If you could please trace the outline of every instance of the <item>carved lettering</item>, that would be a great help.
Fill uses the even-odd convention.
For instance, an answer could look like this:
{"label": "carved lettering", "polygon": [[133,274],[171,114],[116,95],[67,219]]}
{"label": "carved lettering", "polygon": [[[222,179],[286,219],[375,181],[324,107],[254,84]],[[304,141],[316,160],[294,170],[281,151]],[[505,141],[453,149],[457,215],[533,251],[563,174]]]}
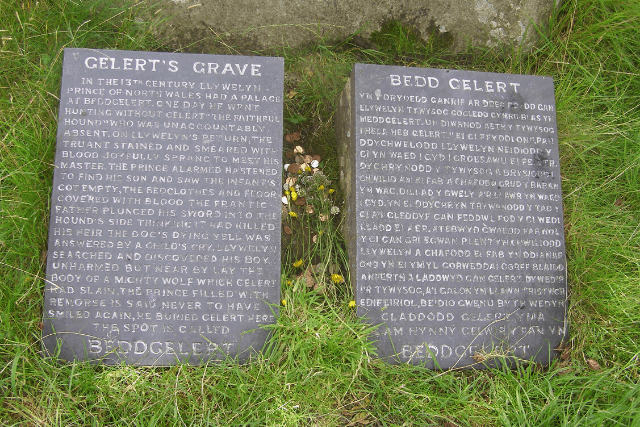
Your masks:
{"label": "carved lettering", "polygon": [[[144,364],[171,364],[182,358],[194,363],[220,358],[232,349],[243,352],[251,345],[258,349],[266,336],[260,331],[240,339],[241,332],[275,320],[269,304],[279,301],[279,175],[281,154],[282,102],[282,61],[277,58],[260,59],[240,57],[228,62],[225,57],[71,49],[66,52],[54,186],[47,277],[46,330],[64,332],[56,319],[71,319],[68,332],[91,331],[91,335],[81,334],[62,352],[73,357],[104,357]],[[45,345],[52,351],[56,343],[46,341]]]}
{"label": "carved lettering", "polygon": [[352,78],[351,118],[343,117],[345,129],[356,129],[344,142],[354,160],[351,181],[355,190],[353,235],[348,237],[356,290],[359,313],[382,327],[377,330],[380,354],[392,361],[420,363],[435,358],[443,368],[474,363],[473,356],[500,345],[506,354],[529,358],[531,345],[543,346],[544,337],[555,336],[555,341],[565,331],[564,316],[566,293],[546,294],[537,289],[566,289],[559,165],[551,80],[535,77],[357,65]]}

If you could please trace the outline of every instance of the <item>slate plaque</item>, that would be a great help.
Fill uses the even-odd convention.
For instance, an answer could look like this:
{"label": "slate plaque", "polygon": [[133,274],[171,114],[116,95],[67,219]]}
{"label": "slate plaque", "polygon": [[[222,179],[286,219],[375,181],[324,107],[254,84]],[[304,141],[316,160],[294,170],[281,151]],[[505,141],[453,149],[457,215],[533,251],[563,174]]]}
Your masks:
{"label": "slate plaque", "polygon": [[67,359],[99,360],[108,364],[170,365],[180,362],[197,364],[231,355],[244,362],[252,351],[261,349],[267,334],[258,327],[276,321],[271,305],[279,302],[280,254],[280,171],[282,128],[283,58],[205,55],[80,49],[65,49],[64,58],[48,247],[43,339],[46,352]]}
{"label": "slate plaque", "polygon": [[548,363],[559,343],[567,336],[566,309],[567,291],[560,174],[553,80],[546,77],[356,64],[341,98],[337,121],[343,187],[347,197],[345,232],[359,315],[380,326],[375,335],[380,356],[392,363],[411,363],[444,369],[477,366],[497,360],[494,356]]}

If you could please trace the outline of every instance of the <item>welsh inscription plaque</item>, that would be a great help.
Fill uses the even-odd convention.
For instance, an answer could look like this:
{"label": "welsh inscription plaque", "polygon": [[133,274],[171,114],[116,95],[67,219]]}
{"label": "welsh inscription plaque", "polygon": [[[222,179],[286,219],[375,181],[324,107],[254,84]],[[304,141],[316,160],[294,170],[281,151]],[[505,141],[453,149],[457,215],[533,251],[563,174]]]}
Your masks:
{"label": "welsh inscription plaque", "polygon": [[263,345],[267,332],[259,327],[276,321],[271,304],[279,302],[280,252],[280,172],[282,129],[283,58],[277,58],[72,49],[65,49],[49,233],[43,338],[45,350],[62,358],[146,365],[168,365],[180,362],[197,364],[230,356],[244,360]]}
{"label": "welsh inscription plaque", "polygon": [[547,77],[357,64],[341,97],[336,129],[341,152],[342,182],[348,201],[345,231],[359,315],[380,326],[375,335],[380,356],[392,363],[412,363],[445,369],[518,359],[548,363],[554,350],[567,334],[566,313],[567,288],[561,188],[553,80]]}

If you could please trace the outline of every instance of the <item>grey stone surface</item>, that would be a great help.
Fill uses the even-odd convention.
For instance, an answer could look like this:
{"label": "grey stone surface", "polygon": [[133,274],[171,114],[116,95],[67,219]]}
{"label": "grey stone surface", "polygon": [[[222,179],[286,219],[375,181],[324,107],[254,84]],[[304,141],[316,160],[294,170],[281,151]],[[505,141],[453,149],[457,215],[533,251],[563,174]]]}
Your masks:
{"label": "grey stone surface", "polygon": [[437,33],[448,33],[454,37],[454,49],[463,50],[470,44],[477,46],[493,46],[500,44],[528,47],[539,38],[531,23],[545,29],[554,5],[554,0],[435,0],[427,1],[405,0],[382,0],[374,2],[366,2],[355,0],[330,1],[286,0],[247,0],[240,3],[230,0],[198,1],[164,0],[159,15],[169,17],[158,29],[180,40],[185,46],[203,39],[228,41],[231,46],[244,44],[248,47],[258,48],[301,45],[325,38],[332,39],[342,38],[357,33],[366,37],[390,20],[398,20],[417,29],[423,38],[427,39],[435,29]]}
{"label": "grey stone surface", "polygon": [[358,314],[379,327],[374,335],[380,357],[392,363],[411,363],[446,369],[499,362],[495,356],[549,363],[558,344],[567,336],[566,306],[567,290],[561,185],[553,81],[546,77],[356,64],[339,102],[335,129],[340,148],[341,184],[348,199],[344,227]]}
{"label": "grey stone surface", "polygon": [[282,143],[283,58],[226,56],[78,49],[65,49],[48,246],[43,339],[45,352],[62,358],[145,365],[167,365],[183,362],[196,364],[231,356],[243,361],[263,346],[267,333],[258,326],[275,322],[276,313],[269,304],[278,304],[280,289],[280,170]]}

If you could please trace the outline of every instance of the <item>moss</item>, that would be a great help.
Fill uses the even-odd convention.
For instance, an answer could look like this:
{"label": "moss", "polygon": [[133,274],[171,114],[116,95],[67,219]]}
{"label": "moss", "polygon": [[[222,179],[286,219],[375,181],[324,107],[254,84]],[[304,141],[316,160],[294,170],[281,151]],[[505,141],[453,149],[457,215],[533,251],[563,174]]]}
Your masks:
{"label": "moss", "polygon": [[453,44],[454,38],[449,32],[440,32],[433,19],[428,29],[429,33],[424,40],[416,29],[406,26],[399,21],[393,20],[382,25],[381,30],[373,33],[370,38],[371,42],[377,45],[377,50],[384,53],[392,60],[406,63],[410,63],[419,60],[423,60],[431,56],[447,51],[449,47]]}

